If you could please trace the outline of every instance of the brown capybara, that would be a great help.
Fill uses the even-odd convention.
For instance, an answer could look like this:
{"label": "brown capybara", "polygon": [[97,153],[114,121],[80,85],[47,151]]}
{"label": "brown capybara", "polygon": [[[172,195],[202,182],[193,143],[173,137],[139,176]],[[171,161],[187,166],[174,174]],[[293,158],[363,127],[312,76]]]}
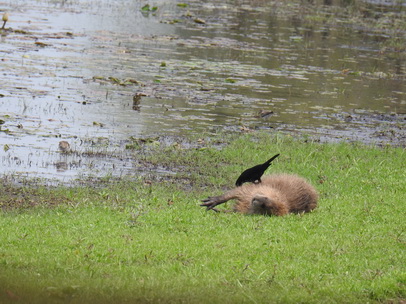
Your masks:
{"label": "brown capybara", "polygon": [[318,195],[314,187],[308,183],[305,179],[296,175],[286,174],[278,174],[276,175],[270,175],[262,177],[261,183],[256,183],[246,184],[228,191],[224,194],[219,196],[210,197],[204,200],[202,206],[207,207],[208,210],[213,209],[218,205],[234,198],[237,202],[234,207],[234,211],[246,214],[256,214],[281,216],[290,213],[300,213],[309,212],[317,207]]}

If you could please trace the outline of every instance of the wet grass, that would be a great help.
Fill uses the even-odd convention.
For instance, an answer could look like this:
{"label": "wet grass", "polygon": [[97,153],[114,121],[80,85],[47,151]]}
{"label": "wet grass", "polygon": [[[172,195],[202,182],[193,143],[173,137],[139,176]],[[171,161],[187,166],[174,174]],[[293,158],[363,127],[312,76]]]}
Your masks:
{"label": "wet grass", "polygon": [[[104,187],[84,186],[72,188],[17,187],[5,184],[1,187],[0,205],[2,209],[0,219],[0,302],[59,303],[273,303],[399,303],[405,300],[405,279],[404,252],[405,248],[404,195],[406,189],[405,150],[393,147],[377,148],[354,144],[321,144],[308,139],[262,133],[252,133],[248,135],[213,136],[194,145],[171,144],[163,145],[140,144],[140,149],[149,149],[144,161],[173,169],[178,175],[165,177],[149,176],[133,180],[104,182]],[[301,216],[269,217],[207,212],[198,206],[200,199],[232,187],[241,170],[263,161],[276,153],[282,154],[268,171],[297,173],[306,177],[316,186],[321,196],[319,207],[312,213]]]}

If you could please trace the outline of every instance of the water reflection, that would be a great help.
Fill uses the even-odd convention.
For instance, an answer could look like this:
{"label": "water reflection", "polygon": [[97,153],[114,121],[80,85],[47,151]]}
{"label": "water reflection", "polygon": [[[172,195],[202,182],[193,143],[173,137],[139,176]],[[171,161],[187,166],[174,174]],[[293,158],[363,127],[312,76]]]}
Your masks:
{"label": "water reflection", "polygon": [[[97,158],[99,152],[122,152],[124,141],[130,137],[172,134],[198,133],[217,128],[264,128],[282,130],[303,130],[333,135],[373,141],[383,139],[373,134],[392,128],[403,137],[405,133],[403,116],[398,115],[399,120],[383,119],[372,114],[406,114],[404,82],[405,68],[404,52],[393,52],[381,44],[391,38],[388,32],[367,31],[359,27],[347,26],[343,15],[334,15],[337,5],[353,5],[352,1],[312,1],[303,10],[319,10],[316,15],[283,12],[279,2],[265,1],[213,1],[209,3],[191,1],[189,7],[182,8],[173,3],[157,1],[158,12],[141,12],[142,3],[137,1],[28,1],[8,3],[12,31],[2,32],[0,70],[3,76],[0,99],[1,118],[5,121],[0,137],[1,143],[11,147],[8,151],[1,150],[1,169],[4,174],[14,173],[58,178],[68,180],[81,174],[114,172],[125,173],[133,166],[116,158]],[[71,154],[61,154],[57,145],[62,139],[74,147]],[[394,7],[379,8],[375,11],[378,17],[388,10],[400,14]],[[372,1],[366,1],[366,13],[370,14]],[[331,15],[341,22],[330,22]],[[293,2],[293,12],[300,3]],[[99,138],[108,140],[100,145]]]}

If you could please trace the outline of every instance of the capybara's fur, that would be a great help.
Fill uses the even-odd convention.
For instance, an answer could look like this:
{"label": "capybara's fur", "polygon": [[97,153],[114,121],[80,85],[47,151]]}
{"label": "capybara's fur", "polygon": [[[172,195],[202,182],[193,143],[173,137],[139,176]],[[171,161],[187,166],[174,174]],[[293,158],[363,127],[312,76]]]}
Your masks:
{"label": "capybara's fur", "polygon": [[318,194],[313,186],[308,183],[305,179],[296,175],[283,174],[265,176],[261,179],[261,183],[253,184],[245,184],[239,187],[233,189],[220,196],[210,197],[204,201],[202,205],[212,209],[216,206],[234,198],[237,202],[234,207],[234,211],[246,214],[256,214],[281,216],[290,213],[298,213],[309,212],[317,207]]}

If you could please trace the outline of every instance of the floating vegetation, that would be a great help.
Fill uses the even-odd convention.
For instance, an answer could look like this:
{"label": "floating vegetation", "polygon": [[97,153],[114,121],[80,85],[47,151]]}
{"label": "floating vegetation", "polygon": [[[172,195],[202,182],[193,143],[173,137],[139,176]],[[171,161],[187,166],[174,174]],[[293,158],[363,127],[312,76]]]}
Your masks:
{"label": "floating vegetation", "polygon": [[158,10],[158,7],[156,6],[152,6],[152,7],[148,4],[144,5],[141,9],[141,11],[146,12],[154,12]]}
{"label": "floating vegetation", "polygon": [[225,82],[230,83],[235,83],[238,81],[236,79],[228,78],[227,79],[226,77]]}
{"label": "floating vegetation", "polygon": [[93,126],[103,127],[106,125],[104,123],[93,121]]}
{"label": "floating vegetation", "polygon": [[183,8],[187,8],[189,5],[186,3],[178,3],[177,6]]}
{"label": "floating vegetation", "polygon": [[108,83],[123,86],[139,85],[140,83],[140,82],[134,79],[129,78],[125,79],[121,79],[114,77],[110,76],[110,77],[97,76],[93,76],[93,78],[92,79],[97,82],[104,83]]}

